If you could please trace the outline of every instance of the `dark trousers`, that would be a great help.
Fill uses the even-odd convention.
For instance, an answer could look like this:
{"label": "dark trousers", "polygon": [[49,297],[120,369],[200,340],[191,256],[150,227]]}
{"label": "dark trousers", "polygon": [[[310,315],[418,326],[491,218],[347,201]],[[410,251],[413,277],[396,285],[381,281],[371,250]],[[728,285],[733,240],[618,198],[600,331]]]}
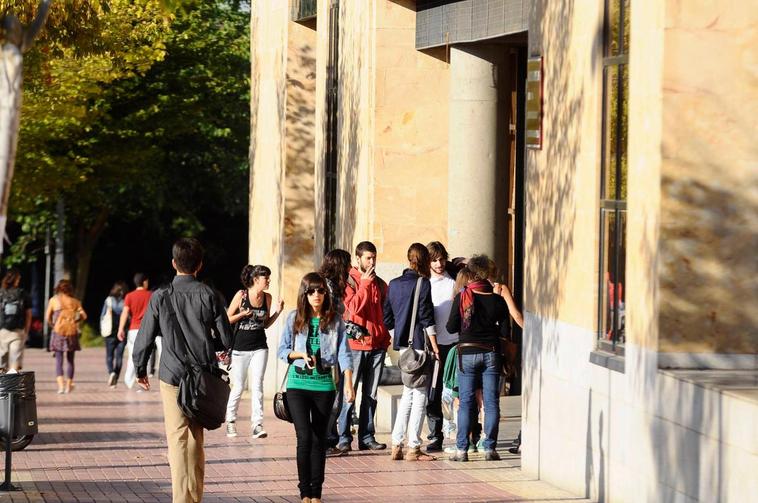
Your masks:
{"label": "dark trousers", "polygon": [[68,367],[66,373],[66,377],[73,380],[75,368],[74,360],[75,362],[75,351],[68,351],[64,353],[63,351],[55,351],[56,367],[56,376],[60,377],[64,375],[64,354],[66,360],[68,363]]}
{"label": "dark trousers", "polygon": [[123,355],[126,344],[126,339],[120,341],[116,335],[112,335],[105,338],[106,346],[106,365],[108,374],[115,373],[117,378],[120,376],[123,360]]}
{"label": "dark trousers", "polygon": [[287,401],[290,413],[294,423],[297,441],[297,462],[300,498],[321,498],[326,458],[327,434],[328,422],[335,399],[335,391],[324,392],[295,389],[288,389],[287,394]]}
{"label": "dark trousers", "polygon": [[440,366],[436,382],[431,385],[435,387],[435,392],[429,395],[435,399],[428,401],[426,410],[428,427],[430,432],[427,438],[429,441],[443,443],[444,437],[442,432],[443,420],[441,397],[443,388],[443,377],[445,364],[448,354],[455,345],[444,345],[438,344],[440,352]]}

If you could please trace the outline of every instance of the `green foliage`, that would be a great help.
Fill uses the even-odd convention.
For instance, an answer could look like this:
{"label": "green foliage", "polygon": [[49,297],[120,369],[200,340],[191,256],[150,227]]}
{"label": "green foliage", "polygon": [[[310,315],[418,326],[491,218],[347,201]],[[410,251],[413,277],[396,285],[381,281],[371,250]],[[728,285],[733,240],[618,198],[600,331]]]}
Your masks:
{"label": "green foliage", "polygon": [[86,322],[82,324],[82,329],[79,342],[82,347],[105,347],[105,340],[93,326]]}
{"label": "green foliage", "polygon": [[247,209],[247,155],[249,120],[249,54],[248,15],[235,1],[183,2],[184,7],[170,14],[158,0],[108,0],[108,9],[96,9],[98,34],[87,39],[87,50],[69,45],[67,39],[41,41],[29,55],[32,62],[27,69],[17,164],[10,206],[10,218],[21,225],[21,237],[15,240],[5,262],[19,262],[38,254],[46,225],[51,222],[56,200],[61,197],[65,200],[69,236],[75,257],[82,253],[81,247],[93,247],[106,222],[138,220],[160,233],[195,234],[203,229],[202,212],[210,208],[232,215]]}

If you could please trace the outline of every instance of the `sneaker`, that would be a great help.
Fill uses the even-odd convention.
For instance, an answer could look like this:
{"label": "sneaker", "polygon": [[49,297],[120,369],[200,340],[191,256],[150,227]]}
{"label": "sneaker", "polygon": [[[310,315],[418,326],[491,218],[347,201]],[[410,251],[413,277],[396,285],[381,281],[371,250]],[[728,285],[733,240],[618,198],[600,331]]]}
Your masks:
{"label": "sneaker", "polygon": [[444,449],[444,453],[449,454],[453,454],[457,452],[457,447],[455,446],[449,446]]}
{"label": "sneaker", "polygon": [[329,457],[340,457],[344,456],[348,454],[348,451],[344,451],[340,449],[337,447],[329,447],[326,452],[326,456]]}
{"label": "sneaker", "polygon": [[484,460],[487,461],[500,461],[501,459],[500,455],[494,450],[488,450],[484,451]]}
{"label": "sneaker", "polygon": [[253,438],[266,438],[267,436],[267,432],[263,429],[262,425],[256,425],[253,430],[252,435]]}
{"label": "sneaker", "polygon": [[468,453],[477,453],[478,451],[478,449],[477,444],[471,443],[470,442],[468,449]]}
{"label": "sneaker", "polygon": [[336,450],[337,449],[346,454],[352,450],[351,444],[349,443],[341,443],[336,446]]}
{"label": "sneaker", "polygon": [[456,452],[448,457],[448,460],[456,462],[467,462],[468,460],[468,452],[464,451],[460,451],[456,450]]}
{"label": "sneaker", "polygon": [[516,445],[508,449],[508,451],[512,454],[516,455],[520,454],[520,445]]}
{"label": "sneaker", "polygon": [[117,379],[117,376],[115,372],[111,372],[109,375],[108,381],[108,385],[112,387],[115,387]]}
{"label": "sneaker", "polygon": [[436,440],[434,441],[429,443],[426,447],[426,451],[429,452],[441,452],[443,449],[441,440]]}
{"label": "sneaker", "polygon": [[227,422],[226,429],[226,436],[229,437],[235,437],[237,436],[237,432],[236,425],[234,422]]}

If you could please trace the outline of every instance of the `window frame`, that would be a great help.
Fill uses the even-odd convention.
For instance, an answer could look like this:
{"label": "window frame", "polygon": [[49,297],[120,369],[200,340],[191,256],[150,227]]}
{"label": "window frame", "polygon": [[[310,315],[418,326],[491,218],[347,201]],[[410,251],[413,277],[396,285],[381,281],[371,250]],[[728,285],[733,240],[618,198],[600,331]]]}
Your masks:
{"label": "window frame", "polygon": [[[613,306],[610,310],[610,327],[612,336],[610,340],[606,339],[606,321],[609,290],[605,276],[606,268],[613,271],[613,277],[623,290],[623,283],[618,279],[626,258],[625,239],[621,236],[625,233],[628,220],[626,195],[622,191],[622,182],[629,171],[624,172],[624,161],[628,151],[628,130],[624,130],[624,116],[628,120],[628,108],[624,108],[629,78],[629,53],[627,17],[630,9],[631,0],[605,0],[604,5],[603,35],[601,133],[600,189],[598,215],[599,231],[597,327],[597,349],[618,356],[624,356],[624,343],[621,339],[621,312],[620,301],[613,302]],[[613,220],[612,234],[615,239],[612,248],[606,245],[606,221],[612,214]],[[612,11],[613,3],[618,10],[619,27],[616,40],[612,39]],[[609,187],[609,172],[613,168],[614,181],[613,187]],[[616,116],[612,119],[610,110],[615,104]],[[611,76],[614,68],[617,76],[614,82]],[[615,150],[611,159],[611,147],[615,142]],[[612,296],[620,298],[615,287]],[[600,358],[590,359],[601,365]],[[613,41],[617,44],[613,51]],[[613,194],[607,193],[612,188]]]}

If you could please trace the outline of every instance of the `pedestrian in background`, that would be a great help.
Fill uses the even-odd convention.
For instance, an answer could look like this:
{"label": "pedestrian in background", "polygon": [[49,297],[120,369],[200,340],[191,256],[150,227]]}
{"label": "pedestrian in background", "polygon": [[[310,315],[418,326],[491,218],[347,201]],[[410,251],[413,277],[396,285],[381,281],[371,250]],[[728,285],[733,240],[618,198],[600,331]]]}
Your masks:
{"label": "pedestrian in background", "polygon": [[[139,272],[134,275],[133,279],[136,289],[126,294],[123,309],[119,321],[118,338],[120,342],[126,340],[126,345],[128,354],[127,366],[124,380],[127,387],[131,389],[134,385],[136,381],[136,373],[133,361],[134,348],[137,335],[151,295],[149,288],[149,279],[146,274]],[[155,340],[156,350],[160,356],[162,339],[159,338]],[[127,334],[124,332],[128,321],[129,327]],[[138,391],[143,390],[139,387]]]}
{"label": "pedestrian in background", "polygon": [[[320,503],[325,470],[328,422],[335,398],[337,385],[343,386],[345,402],[352,403],[355,397],[352,382],[352,364],[351,351],[347,343],[344,322],[337,314],[329,296],[326,281],[320,274],[313,272],[303,276],[298,294],[297,309],[288,315],[278,350],[278,357],[283,361],[290,364],[287,377],[287,402],[294,425],[297,439],[297,462],[300,496],[305,503]],[[332,371],[337,366],[344,372],[344,383],[335,382],[341,373]]]}
{"label": "pedestrian in background", "polygon": [[[438,241],[433,241],[427,245],[430,261],[430,278],[432,302],[434,306],[434,312],[436,339],[439,350],[439,358],[441,367],[446,362],[448,354],[458,341],[457,333],[452,334],[447,331],[446,326],[455,292],[455,280],[447,271],[448,253],[443,244]],[[430,393],[426,411],[429,434],[427,438],[430,442],[426,447],[426,452],[438,452],[443,450],[444,435],[443,430],[444,421],[442,407],[443,371],[438,371],[436,382],[431,384],[436,393]]]}
{"label": "pedestrian in background", "polygon": [[[81,302],[73,296],[73,286],[69,280],[61,279],[55,287],[55,294],[48,302],[46,313],[46,318],[52,329],[51,333],[50,348],[55,354],[56,366],[56,378],[58,386],[58,394],[69,393],[74,389],[75,353],[81,349],[79,340],[80,334],[80,324],[87,319],[86,313],[82,307]],[[65,382],[64,379],[64,355],[68,366],[65,373]]]}
{"label": "pedestrian in background", "polygon": [[506,302],[503,297],[494,293],[492,284],[488,279],[492,273],[492,261],[486,255],[476,255],[469,260],[467,266],[476,279],[465,287],[455,296],[447,326],[448,332],[459,332],[458,352],[459,356],[458,380],[460,405],[457,420],[456,452],[448,458],[452,461],[468,461],[470,416],[476,405],[475,395],[477,384],[481,383],[485,414],[483,447],[485,460],[492,461],[501,459],[496,450],[500,418],[499,397],[502,362],[499,337],[508,335],[510,327],[510,316]]}
{"label": "pedestrian in background", "polygon": [[[354,389],[362,382],[361,406],[358,416],[358,450],[386,450],[386,444],[376,441],[374,423],[377,401],[377,392],[383,369],[386,352],[390,342],[390,334],[383,321],[383,305],[386,298],[387,285],[376,273],[377,250],[375,245],[367,240],[356,245],[355,255],[357,266],[350,269],[346,282],[344,298],[345,309],[344,318],[353,361],[352,365],[353,371],[352,376]],[[336,448],[345,453],[352,450],[352,435],[351,426],[354,404],[344,401],[338,420],[339,443]]]}
{"label": "pedestrian in background", "polygon": [[231,372],[232,388],[227,406],[226,419],[226,433],[228,437],[237,437],[236,419],[241,396],[249,373],[251,377],[251,429],[253,438],[266,438],[267,433],[263,427],[263,384],[268,356],[268,348],[265,330],[276,321],[285,306],[283,300],[279,300],[273,313],[269,312],[272,305],[272,295],[266,292],[270,284],[271,270],[264,265],[246,265],[241,272],[241,281],[244,289],[238,291],[233,298],[227,312],[231,325],[236,323],[231,360]]}
{"label": "pedestrian in background", "polygon": [[203,427],[183,414],[177,403],[180,382],[186,371],[186,364],[193,363],[208,367],[217,365],[212,338],[214,329],[219,335],[225,348],[231,345],[231,330],[226,311],[219,298],[213,290],[195,278],[202,267],[204,252],[202,245],[195,238],[181,238],[172,247],[172,265],[177,273],[169,287],[160,289],[150,298],[134,347],[133,364],[136,369],[137,383],[143,389],[150,390],[147,366],[152,346],[160,333],[166,350],[160,360],[159,375],[159,386],[163,409],[168,448],[168,458],[171,474],[173,503],[196,503],[202,501],[204,482],[205,464]]}
{"label": "pedestrian in background", "polygon": [[[351,267],[351,256],[348,251],[341,249],[335,249],[330,251],[325,255],[319,272],[325,279],[331,301],[338,316],[342,319],[345,312],[344,297]],[[337,386],[335,402],[329,419],[328,434],[328,445],[327,456],[345,456],[348,452],[338,449],[339,435],[337,426],[338,418],[344,403],[342,387]]]}
{"label": "pedestrian in background", "polygon": [[16,371],[21,370],[24,347],[32,321],[31,298],[25,290],[20,287],[21,273],[17,268],[11,268],[4,275],[0,284],[0,360],[2,367],[5,371]]}
{"label": "pedestrian in background", "polygon": [[[386,300],[384,306],[384,325],[390,330],[395,329],[393,340],[394,349],[401,352],[400,359],[406,351],[425,352],[428,348],[435,359],[439,361],[439,349],[436,338],[434,311],[431,293],[429,252],[425,246],[419,243],[413,243],[409,248],[407,254],[409,266],[401,276],[390,281]],[[392,433],[392,460],[424,461],[437,459],[421,451],[421,441],[420,437],[427,401],[428,386],[418,387],[411,387],[404,383],[402,396],[399,403]],[[417,287],[419,294],[415,324],[411,327],[411,321],[415,295]],[[407,453],[403,454],[403,440],[407,440]],[[427,365],[426,372],[431,373],[431,365]]]}
{"label": "pedestrian in background", "polygon": [[115,388],[122,369],[123,355],[126,343],[125,341],[118,338],[118,327],[117,323],[123,311],[124,305],[124,298],[128,287],[124,281],[117,281],[113,286],[103,304],[100,317],[101,325],[101,335],[104,337],[106,345],[106,367],[108,376],[107,383],[111,388]]}

